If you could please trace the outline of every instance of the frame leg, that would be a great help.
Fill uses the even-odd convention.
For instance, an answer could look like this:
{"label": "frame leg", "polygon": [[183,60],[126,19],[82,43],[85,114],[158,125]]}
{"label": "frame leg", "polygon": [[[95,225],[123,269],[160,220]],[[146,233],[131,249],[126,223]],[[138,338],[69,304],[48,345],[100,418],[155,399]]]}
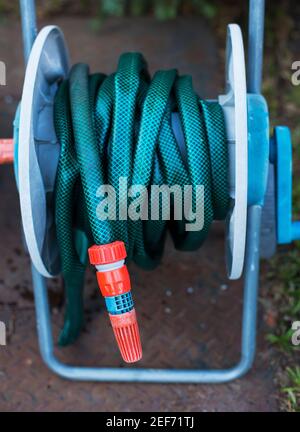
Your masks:
{"label": "frame leg", "polygon": [[252,365],[255,352],[257,300],[258,288],[260,225],[262,208],[258,206],[253,206],[248,208],[248,221],[244,285],[244,294],[242,328],[241,358],[238,364],[230,369],[218,370],[151,369],[131,368],[102,368],[80,367],[63,364],[54,355],[50,313],[49,308],[46,281],[32,266],[32,271],[39,343],[41,354],[44,361],[51,370],[62,377],[74,380],[90,381],[123,382],[146,382],[169,383],[218,383],[227,382],[242,376],[249,370]]}

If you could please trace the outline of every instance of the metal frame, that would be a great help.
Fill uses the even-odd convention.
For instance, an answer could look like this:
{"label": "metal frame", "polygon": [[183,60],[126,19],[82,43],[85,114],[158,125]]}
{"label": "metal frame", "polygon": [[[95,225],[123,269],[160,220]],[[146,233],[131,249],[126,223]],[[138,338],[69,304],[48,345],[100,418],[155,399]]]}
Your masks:
{"label": "metal frame", "polygon": [[[86,367],[66,365],[56,358],[54,352],[53,339],[46,280],[32,265],[32,274],[40,352],[45,363],[52,371],[65,378],[84,381],[135,382],[180,383],[218,383],[227,382],[242,376],[251,368],[255,356],[257,303],[260,248],[260,230],[262,209],[262,205],[253,205],[248,207],[248,215],[246,249],[246,255],[244,273],[243,313],[241,343],[241,359],[233,368],[220,370],[159,369]],[[261,86],[263,50],[264,0],[249,0],[249,35],[248,58],[248,92],[260,94]],[[26,63],[36,35],[35,0],[20,0],[25,61]]]}

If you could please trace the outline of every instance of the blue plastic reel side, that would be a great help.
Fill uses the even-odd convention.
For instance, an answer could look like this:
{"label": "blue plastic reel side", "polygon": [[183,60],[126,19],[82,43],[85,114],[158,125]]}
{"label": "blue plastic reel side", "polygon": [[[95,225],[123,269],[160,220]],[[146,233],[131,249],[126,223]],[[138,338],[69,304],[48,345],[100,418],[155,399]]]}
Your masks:
{"label": "blue plastic reel side", "polygon": [[248,94],[247,97],[248,119],[248,205],[263,205],[267,185],[269,162],[269,120],[268,107],[266,101],[262,95],[254,94]]}
{"label": "blue plastic reel side", "polygon": [[276,176],[277,226],[277,238],[278,244],[287,244],[300,239],[300,222],[298,221],[293,222],[292,219],[292,145],[290,129],[284,126],[275,127],[273,143],[274,149],[274,156],[276,163]]}

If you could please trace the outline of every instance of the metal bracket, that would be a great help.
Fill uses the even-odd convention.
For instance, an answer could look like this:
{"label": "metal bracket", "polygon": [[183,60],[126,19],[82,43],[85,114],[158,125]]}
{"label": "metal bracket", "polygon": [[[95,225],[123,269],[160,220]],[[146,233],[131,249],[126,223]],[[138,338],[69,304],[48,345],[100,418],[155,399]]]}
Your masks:
{"label": "metal bracket", "polygon": [[46,282],[45,278],[32,266],[33,283],[39,344],[42,357],[47,366],[54,372],[62,377],[74,380],[89,381],[130,382],[186,383],[224,383],[240,377],[246,373],[251,367],[254,359],[256,342],[256,320],[259,265],[259,246],[260,236],[261,206],[250,206],[248,210],[248,220],[246,250],[246,258],[244,280],[244,292],[241,347],[241,358],[237,365],[229,369],[219,370],[157,369],[128,368],[80,367],[63,364],[54,356],[53,340]]}

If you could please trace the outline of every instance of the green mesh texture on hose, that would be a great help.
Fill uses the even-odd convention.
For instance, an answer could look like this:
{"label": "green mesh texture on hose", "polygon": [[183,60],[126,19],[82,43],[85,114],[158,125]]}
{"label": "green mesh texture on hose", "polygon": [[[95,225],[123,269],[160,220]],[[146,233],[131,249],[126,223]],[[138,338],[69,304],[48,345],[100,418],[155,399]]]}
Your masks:
{"label": "green mesh texture on hose", "polygon": [[[178,75],[176,70],[160,71],[150,78],[144,58],[138,53],[126,53],[120,57],[117,72],[111,75],[96,74],[90,75],[87,64],[77,64],[72,69],[68,80],[61,83],[56,96],[54,111],[56,133],[61,145],[61,151],[56,182],[55,216],[66,294],[66,309],[64,327],[60,335],[59,343],[64,346],[77,339],[83,320],[83,306],[82,293],[88,245],[104,244],[119,240],[125,241],[128,259],[147,269],[152,269],[159,263],[162,256],[167,230],[171,234],[175,247],[181,250],[194,250],[200,247],[207,235],[213,219],[224,219],[229,209],[228,178],[228,155],[224,119],[222,109],[218,103],[202,101],[194,91],[191,77]],[[151,213],[151,185],[169,185],[192,185],[191,207],[194,211],[199,203],[204,206],[204,227],[197,231],[186,231],[186,219],[165,221],[161,216],[157,220],[122,220],[118,212],[120,207],[127,209],[133,199],[127,197],[127,189],[119,191],[119,180],[126,176],[128,185],[145,185],[148,189],[148,212]],[[116,192],[117,210],[116,220],[101,220],[96,211],[100,201],[98,187],[107,184],[113,186]],[[172,128],[172,114],[178,112],[184,137],[186,154],[180,149]],[[204,196],[195,193],[197,185],[204,185]],[[168,202],[160,200],[160,216]],[[175,204],[172,193],[170,199],[172,216]]]}

